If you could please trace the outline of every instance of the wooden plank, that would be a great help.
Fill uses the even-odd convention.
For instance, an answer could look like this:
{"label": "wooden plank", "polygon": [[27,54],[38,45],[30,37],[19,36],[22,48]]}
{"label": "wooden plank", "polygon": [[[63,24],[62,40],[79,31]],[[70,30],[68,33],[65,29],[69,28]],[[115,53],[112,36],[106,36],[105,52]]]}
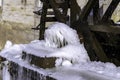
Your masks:
{"label": "wooden plank", "polygon": [[[22,59],[25,60],[29,60],[28,62],[32,65],[32,64],[41,68],[47,69],[45,68],[51,68],[55,67],[55,62],[57,58],[55,57],[45,57],[37,56],[33,54],[29,54],[25,52],[23,52],[22,55]],[[43,52],[43,54],[44,54],[44,53]],[[30,60],[29,59],[30,57]]]}
{"label": "wooden plank", "polygon": [[84,9],[81,13],[80,17],[81,21],[84,21],[82,22],[87,21],[88,16],[90,13],[92,9],[98,0],[89,0],[85,7],[84,8]]}
{"label": "wooden plank", "polygon": [[[68,4],[67,1],[69,0],[67,0],[63,3],[56,3],[57,7],[58,8],[67,7],[66,5],[65,7],[66,3]],[[52,9],[52,7],[48,2],[48,7],[47,5],[48,9]],[[69,7],[70,9],[70,5],[68,5],[68,9]]]}
{"label": "wooden plank", "polygon": [[99,60],[103,62],[109,62],[110,60],[106,55],[106,54],[103,49],[99,42],[94,35],[93,33],[94,44],[93,42],[93,47]]}
{"label": "wooden plank", "polygon": [[[56,17],[46,17],[46,22],[53,22],[57,21]],[[69,20],[69,16],[66,16],[65,19],[68,20]]]}
{"label": "wooden plank", "polygon": [[111,33],[120,34],[120,26],[107,25],[95,25],[93,26],[89,26],[92,31],[96,31],[100,32]]}

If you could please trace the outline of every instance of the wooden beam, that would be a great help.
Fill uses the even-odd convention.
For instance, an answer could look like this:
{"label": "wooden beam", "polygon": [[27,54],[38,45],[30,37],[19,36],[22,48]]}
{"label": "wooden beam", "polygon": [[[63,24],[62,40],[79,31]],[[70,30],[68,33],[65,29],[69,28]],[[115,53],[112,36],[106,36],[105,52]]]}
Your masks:
{"label": "wooden beam", "polygon": [[89,27],[88,28],[87,20],[88,16],[93,8],[94,5],[96,4],[97,0],[89,0],[87,4],[84,8],[84,9],[81,13],[80,18],[77,20],[73,22],[75,23],[72,23],[73,28],[76,30],[77,30],[78,34],[80,33],[80,35],[81,33],[84,39],[84,42],[86,50],[88,51],[88,55],[90,56],[91,60],[96,60],[97,58],[97,57],[96,53],[94,49],[96,48],[94,48],[94,44],[93,40],[94,42],[92,34]]}
{"label": "wooden beam", "polygon": [[70,0],[70,26],[73,27],[73,23],[77,20],[79,19],[81,11],[81,9],[78,4],[76,0]]}
{"label": "wooden beam", "polygon": [[93,22],[94,24],[98,24],[100,19],[100,15],[99,6],[99,0],[95,0],[97,1],[93,8]]}
{"label": "wooden beam", "polygon": [[61,14],[60,9],[59,11],[59,6],[57,4],[55,0],[49,0],[49,2],[55,13],[55,15],[56,19],[60,22],[66,23],[65,16]]}
{"label": "wooden beam", "polygon": [[98,40],[96,38],[94,34],[93,35],[93,41],[94,39],[93,47],[99,60],[100,61],[105,62],[109,62],[110,60],[107,56],[102,47]]}
{"label": "wooden beam", "polygon": [[[46,22],[53,22],[57,21],[56,17],[46,17]],[[66,15],[65,20],[69,20],[69,16],[67,16]]]}
{"label": "wooden beam", "polygon": [[87,21],[88,16],[90,13],[92,9],[95,5],[98,0],[89,0],[85,7],[84,8],[84,9],[81,14],[80,17],[81,21]]}
{"label": "wooden beam", "polygon": [[46,20],[47,8],[47,3],[45,2],[43,2],[43,6],[41,15],[40,24],[38,26],[40,27],[39,32],[39,40],[43,39],[44,37],[45,25]]}
{"label": "wooden beam", "polygon": [[119,26],[107,25],[93,25],[95,26],[90,26],[90,29],[93,31],[101,32],[110,33],[120,34],[120,27]]}
{"label": "wooden beam", "polygon": [[[93,44],[94,46],[94,41],[92,35],[92,34],[87,24],[88,23],[83,23],[79,20],[75,22],[74,21],[73,27],[76,31],[77,29],[77,33],[82,35],[83,37],[85,47],[91,60],[93,61],[98,59],[94,49],[93,46],[94,48]],[[80,36],[80,35],[79,34],[79,36]]]}

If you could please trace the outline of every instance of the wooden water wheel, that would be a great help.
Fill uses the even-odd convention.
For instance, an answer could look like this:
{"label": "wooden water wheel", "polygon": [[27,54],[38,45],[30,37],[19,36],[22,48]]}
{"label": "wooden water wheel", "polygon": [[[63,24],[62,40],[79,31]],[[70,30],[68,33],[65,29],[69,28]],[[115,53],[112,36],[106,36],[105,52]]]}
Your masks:
{"label": "wooden water wheel", "polygon": [[[84,40],[85,48],[86,48],[91,59],[92,60],[99,60],[105,62],[113,62],[117,65],[120,65],[120,61],[119,57],[120,49],[119,45],[120,43],[120,28],[115,26],[119,26],[117,25],[110,19],[113,13],[120,1],[120,0],[112,0],[112,1],[106,11],[102,16],[100,16],[100,12],[99,1],[101,0],[89,0],[83,10],[82,11],[78,5],[76,0],[40,0],[43,2],[43,6],[41,10],[33,12],[41,16],[40,23],[37,27],[36,27],[32,29],[38,30],[40,31],[39,35],[39,39],[43,39],[43,35],[45,30],[45,26],[46,22],[50,22],[55,21],[66,23],[66,24],[69,23],[69,27],[70,26],[75,29],[76,29],[79,35],[83,35],[82,36]],[[92,12],[93,21],[93,25],[89,25],[88,18],[89,17],[91,12]],[[54,17],[47,17],[47,15],[54,15]],[[68,10],[70,10],[70,15],[68,15]],[[48,11],[48,9],[52,9],[52,11]]]}

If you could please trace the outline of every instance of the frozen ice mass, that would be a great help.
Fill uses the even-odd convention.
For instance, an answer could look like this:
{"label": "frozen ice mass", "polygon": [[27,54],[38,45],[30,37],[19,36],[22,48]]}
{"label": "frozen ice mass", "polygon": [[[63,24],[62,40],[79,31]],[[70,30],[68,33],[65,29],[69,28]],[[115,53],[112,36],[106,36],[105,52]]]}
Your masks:
{"label": "frozen ice mass", "polygon": [[[90,61],[89,57],[85,48],[84,49],[84,44],[80,43],[80,41],[78,37],[77,32],[71,28],[67,25],[62,23],[56,22],[48,27],[48,29],[46,29],[44,36],[44,40],[36,40],[32,41],[28,44],[14,44],[10,41],[8,40],[4,48],[0,53],[0,56],[2,56],[6,58],[10,61],[13,61],[17,63],[22,66],[24,66],[30,69],[32,69],[38,72],[42,72],[42,73],[50,76],[58,80],[120,80],[120,67],[115,66],[113,63],[108,63],[110,62],[105,63],[98,61]],[[28,63],[23,61],[21,57],[23,51],[28,52],[26,53],[37,55],[35,56],[48,57],[55,57],[57,58],[55,62],[55,67],[51,69],[46,69],[42,70],[36,67],[32,66]],[[5,66],[3,68],[3,80],[10,80],[10,75],[6,64]],[[21,79],[15,79],[18,80],[23,80]],[[3,63],[5,64],[8,62]]]}

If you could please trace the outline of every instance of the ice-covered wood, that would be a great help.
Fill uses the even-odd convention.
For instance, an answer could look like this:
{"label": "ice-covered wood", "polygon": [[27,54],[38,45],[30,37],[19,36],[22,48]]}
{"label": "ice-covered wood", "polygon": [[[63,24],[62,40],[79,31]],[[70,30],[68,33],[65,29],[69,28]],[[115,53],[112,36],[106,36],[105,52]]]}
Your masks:
{"label": "ice-covered wood", "polygon": [[[55,67],[55,65],[56,57],[42,57],[31,54],[27,54],[26,52],[21,53],[23,54],[22,57],[23,59],[28,61],[31,65],[34,65],[45,69],[46,68],[51,68]],[[44,54],[44,53],[43,52],[43,54]]]}

